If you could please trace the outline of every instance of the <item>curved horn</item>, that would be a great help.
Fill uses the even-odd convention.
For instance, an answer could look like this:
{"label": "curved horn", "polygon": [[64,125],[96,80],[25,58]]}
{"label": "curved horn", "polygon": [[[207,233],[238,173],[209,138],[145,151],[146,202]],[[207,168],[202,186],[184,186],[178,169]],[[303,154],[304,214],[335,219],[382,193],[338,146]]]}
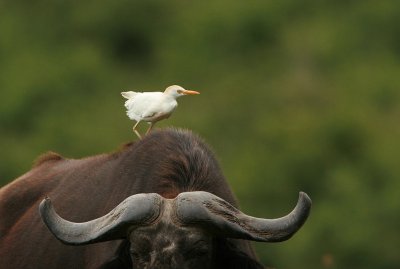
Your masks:
{"label": "curved horn", "polygon": [[76,223],[68,221],[60,217],[56,212],[49,198],[44,199],[40,204],[39,209],[43,221],[56,238],[66,244],[73,245],[81,245],[112,240],[126,238],[127,229],[133,226],[144,226],[151,223],[159,216],[161,207],[164,199],[158,194],[152,193],[150,194],[137,194],[129,197],[122,202],[107,214],[102,217],[86,222],[80,223]]}
{"label": "curved horn", "polygon": [[306,220],[309,214],[311,206],[311,200],[306,193],[300,192],[298,201],[296,207],[287,215],[281,218],[275,219],[267,219],[257,218],[246,215],[234,207],[224,200],[208,192],[186,192],[177,196],[174,206],[178,220],[184,225],[199,225],[207,228],[217,234],[226,237],[267,242],[280,242],[288,239],[299,230]]}

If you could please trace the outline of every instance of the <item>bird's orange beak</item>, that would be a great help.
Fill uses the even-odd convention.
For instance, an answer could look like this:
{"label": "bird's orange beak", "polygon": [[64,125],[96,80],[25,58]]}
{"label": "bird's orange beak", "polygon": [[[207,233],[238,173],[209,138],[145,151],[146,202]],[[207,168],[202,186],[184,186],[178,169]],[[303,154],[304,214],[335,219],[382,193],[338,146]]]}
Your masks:
{"label": "bird's orange beak", "polygon": [[182,93],[186,95],[196,95],[201,94],[199,92],[190,90],[184,90]]}

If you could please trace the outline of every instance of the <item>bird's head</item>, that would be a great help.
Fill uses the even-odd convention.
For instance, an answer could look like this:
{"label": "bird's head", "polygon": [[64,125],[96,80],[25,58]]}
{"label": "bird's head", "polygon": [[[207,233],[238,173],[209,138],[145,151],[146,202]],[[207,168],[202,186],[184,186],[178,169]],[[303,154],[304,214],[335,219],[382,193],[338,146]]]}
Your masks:
{"label": "bird's head", "polygon": [[175,98],[177,98],[181,96],[188,95],[195,95],[200,94],[199,92],[190,90],[186,90],[182,87],[177,85],[173,85],[168,87],[167,87],[164,93],[174,97]]}

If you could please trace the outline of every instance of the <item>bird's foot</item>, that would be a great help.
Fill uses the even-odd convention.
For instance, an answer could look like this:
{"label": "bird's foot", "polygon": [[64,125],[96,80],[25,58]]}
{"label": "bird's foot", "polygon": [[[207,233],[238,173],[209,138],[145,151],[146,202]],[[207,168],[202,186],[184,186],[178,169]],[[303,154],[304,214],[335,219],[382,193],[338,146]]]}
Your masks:
{"label": "bird's foot", "polygon": [[147,130],[145,134],[146,135],[151,131],[154,125],[154,123],[151,123],[149,128]]}
{"label": "bird's foot", "polygon": [[136,135],[137,135],[139,139],[142,139],[142,137],[138,131],[134,128],[133,130]]}

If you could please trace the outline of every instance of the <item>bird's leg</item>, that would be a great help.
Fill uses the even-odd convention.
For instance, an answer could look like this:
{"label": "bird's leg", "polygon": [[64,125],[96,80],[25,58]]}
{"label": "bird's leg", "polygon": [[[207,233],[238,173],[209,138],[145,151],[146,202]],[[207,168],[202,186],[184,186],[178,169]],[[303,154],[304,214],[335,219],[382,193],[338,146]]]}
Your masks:
{"label": "bird's leg", "polygon": [[149,127],[145,134],[146,135],[150,132],[153,127],[155,123],[151,122]]}
{"label": "bird's leg", "polygon": [[136,129],[140,121],[137,121],[135,125],[133,126],[133,130],[135,133],[139,138],[140,139],[142,139],[142,137],[138,131]]}

